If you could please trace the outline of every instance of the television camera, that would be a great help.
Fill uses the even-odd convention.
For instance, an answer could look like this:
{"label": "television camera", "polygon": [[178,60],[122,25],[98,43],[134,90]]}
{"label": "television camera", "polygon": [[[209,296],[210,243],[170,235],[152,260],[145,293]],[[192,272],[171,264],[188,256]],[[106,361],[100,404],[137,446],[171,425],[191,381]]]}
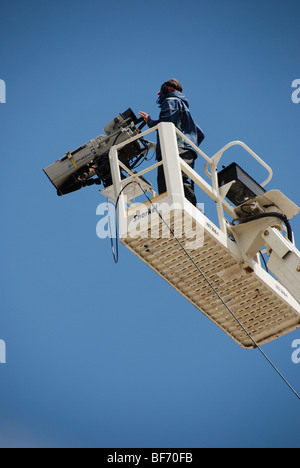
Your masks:
{"label": "television camera", "polygon": [[[129,108],[123,113],[119,114],[109,123],[104,128],[106,135],[100,135],[71,152],[67,152],[65,156],[43,170],[57,190],[57,194],[61,196],[78,190],[85,186],[98,185],[102,183],[105,188],[112,185],[112,178],[108,154],[112,146],[123,142],[139,134],[146,123],[142,118],[137,118],[133,111]],[[143,137],[123,147],[119,152],[119,159],[131,171],[140,163],[145,159],[150,148],[153,147],[153,143],[146,140]]]}

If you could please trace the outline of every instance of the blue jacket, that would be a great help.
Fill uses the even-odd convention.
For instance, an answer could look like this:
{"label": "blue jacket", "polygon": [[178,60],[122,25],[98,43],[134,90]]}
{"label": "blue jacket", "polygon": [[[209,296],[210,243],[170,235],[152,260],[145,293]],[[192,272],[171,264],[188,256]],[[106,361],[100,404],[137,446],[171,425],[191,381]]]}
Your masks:
{"label": "blue jacket", "polygon": [[[199,126],[194,122],[189,109],[189,104],[185,96],[181,93],[177,91],[173,91],[168,97],[160,99],[161,112],[158,120],[154,120],[150,119],[147,125],[151,128],[161,122],[171,122],[193,143],[197,146],[199,146],[205,137]],[[197,154],[193,148],[178,135],[177,134],[178,148],[185,150],[193,150],[196,159]],[[160,148],[159,137],[157,137],[156,159],[160,161],[162,157]]]}

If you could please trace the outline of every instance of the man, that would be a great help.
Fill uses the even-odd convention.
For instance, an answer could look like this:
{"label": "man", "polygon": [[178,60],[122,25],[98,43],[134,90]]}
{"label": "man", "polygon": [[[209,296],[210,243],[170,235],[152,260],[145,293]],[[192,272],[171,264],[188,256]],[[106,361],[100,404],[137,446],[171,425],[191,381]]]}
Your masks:
{"label": "man", "polygon": [[[205,138],[202,131],[194,121],[189,110],[189,104],[186,98],[182,93],[183,88],[177,79],[172,79],[167,81],[162,85],[157,102],[161,109],[160,115],[158,120],[152,120],[150,116],[145,112],[138,112],[151,129],[161,122],[171,122],[193,143],[198,147]],[[197,157],[196,151],[181,138],[177,135],[179,154],[182,159],[193,168]],[[197,202],[194,192],[194,184],[183,172],[183,180],[185,196],[195,207]],[[166,184],[162,165],[158,169],[158,189],[160,194],[166,192]],[[161,150],[158,136],[156,152],[156,158],[158,161],[162,160]]]}

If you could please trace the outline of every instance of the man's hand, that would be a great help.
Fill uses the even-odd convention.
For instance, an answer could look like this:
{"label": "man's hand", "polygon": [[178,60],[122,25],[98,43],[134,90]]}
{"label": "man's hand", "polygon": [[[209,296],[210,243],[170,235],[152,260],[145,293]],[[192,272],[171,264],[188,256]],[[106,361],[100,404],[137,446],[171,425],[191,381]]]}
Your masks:
{"label": "man's hand", "polygon": [[146,123],[148,123],[148,122],[150,119],[150,117],[147,113],[143,112],[139,112],[139,115],[143,118]]}

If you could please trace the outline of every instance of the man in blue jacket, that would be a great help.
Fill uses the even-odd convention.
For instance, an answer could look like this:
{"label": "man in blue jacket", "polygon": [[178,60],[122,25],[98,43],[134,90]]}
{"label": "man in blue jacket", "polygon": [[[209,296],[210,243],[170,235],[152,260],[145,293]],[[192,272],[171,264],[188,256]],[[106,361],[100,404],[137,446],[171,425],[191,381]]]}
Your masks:
{"label": "man in blue jacket", "polygon": [[[157,101],[161,109],[160,115],[158,120],[152,120],[150,116],[144,112],[139,113],[144,119],[147,124],[151,128],[162,122],[171,122],[193,143],[198,147],[204,139],[204,135],[202,131],[192,118],[189,108],[189,104],[186,98],[182,93],[183,88],[177,79],[172,79],[167,81],[163,84],[159,93],[159,97]],[[179,154],[182,159],[193,168],[197,157],[197,152],[178,135],[177,136]],[[194,192],[194,183],[183,173],[183,180],[185,196],[195,206],[197,202]],[[158,188],[160,194],[166,192],[166,184],[162,165],[158,169]],[[156,159],[161,162],[162,159],[161,150],[158,136],[156,152]]]}

